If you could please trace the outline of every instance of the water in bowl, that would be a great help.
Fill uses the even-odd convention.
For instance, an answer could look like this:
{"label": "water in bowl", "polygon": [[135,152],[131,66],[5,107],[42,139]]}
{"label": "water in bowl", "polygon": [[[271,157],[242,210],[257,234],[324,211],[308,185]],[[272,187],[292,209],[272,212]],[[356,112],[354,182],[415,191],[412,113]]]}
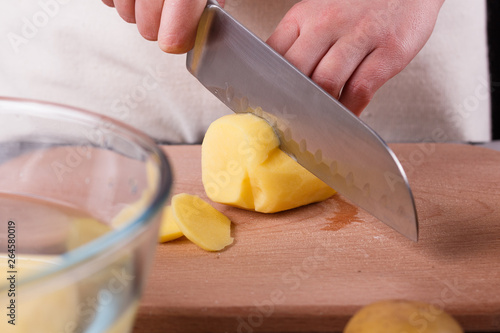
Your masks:
{"label": "water in bowl", "polygon": [[52,283],[45,292],[30,286],[29,279],[37,273],[61,265],[61,258],[66,253],[90,242],[112,230],[111,226],[95,219],[87,213],[60,203],[24,195],[0,193],[0,223],[4,230],[0,230],[0,272],[5,274],[2,283],[7,283],[0,296],[0,308],[4,309],[0,322],[0,332],[38,332],[42,333],[75,332],[126,332],[131,328],[138,302],[136,300],[125,309],[121,304],[127,304],[126,300],[136,297],[136,288],[129,288],[135,281],[135,268],[131,259],[132,253],[124,254],[122,259],[113,265],[104,267],[98,274],[82,283],[73,283],[70,275]]}

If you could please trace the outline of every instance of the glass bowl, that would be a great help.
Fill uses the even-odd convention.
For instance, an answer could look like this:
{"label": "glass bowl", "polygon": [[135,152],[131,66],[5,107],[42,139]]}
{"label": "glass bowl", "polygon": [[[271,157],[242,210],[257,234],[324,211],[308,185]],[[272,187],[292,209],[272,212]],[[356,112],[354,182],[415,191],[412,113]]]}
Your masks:
{"label": "glass bowl", "polygon": [[148,136],[108,118],[66,106],[40,102],[7,98],[0,98],[0,309],[0,332],[48,332],[52,333],[81,332],[130,332],[157,243],[161,209],[168,198],[172,183],[171,171],[165,155]]}

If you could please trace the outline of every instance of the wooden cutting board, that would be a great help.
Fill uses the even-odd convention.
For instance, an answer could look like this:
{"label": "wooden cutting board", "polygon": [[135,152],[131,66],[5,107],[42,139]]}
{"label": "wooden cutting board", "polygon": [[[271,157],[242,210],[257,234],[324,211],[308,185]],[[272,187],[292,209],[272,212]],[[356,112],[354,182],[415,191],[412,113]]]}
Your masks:
{"label": "wooden cutting board", "polygon": [[[158,246],[150,277],[141,303],[134,333],[173,332],[330,332],[341,331],[350,317],[362,306],[383,299],[404,299],[424,301],[435,305],[412,318],[417,328],[421,328],[443,309],[453,315],[467,331],[500,331],[500,153],[489,149],[464,145],[430,144],[392,144],[393,149],[404,165],[415,197],[420,223],[420,239],[418,243],[410,241],[338,195],[324,202],[276,214],[262,214],[214,204],[232,220],[235,243],[220,253],[206,252],[184,238]],[[201,181],[200,146],[169,146],[165,148],[175,172],[175,193],[186,192],[206,198]]]}

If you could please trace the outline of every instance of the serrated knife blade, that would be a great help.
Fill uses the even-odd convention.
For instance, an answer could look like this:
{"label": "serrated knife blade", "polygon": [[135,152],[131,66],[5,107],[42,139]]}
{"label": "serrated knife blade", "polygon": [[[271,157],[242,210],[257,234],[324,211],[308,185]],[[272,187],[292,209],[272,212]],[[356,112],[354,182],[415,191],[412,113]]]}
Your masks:
{"label": "serrated knife blade", "polygon": [[274,128],[280,139],[281,149],[297,160],[303,166],[356,205],[412,240],[418,241],[418,222],[414,200],[404,170],[393,152],[381,138],[363,122],[265,43],[238,22],[213,1],[209,0],[199,24],[194,48],[187,54],[187,69],[209,90],[236,113],[252,112],[268,121]]}

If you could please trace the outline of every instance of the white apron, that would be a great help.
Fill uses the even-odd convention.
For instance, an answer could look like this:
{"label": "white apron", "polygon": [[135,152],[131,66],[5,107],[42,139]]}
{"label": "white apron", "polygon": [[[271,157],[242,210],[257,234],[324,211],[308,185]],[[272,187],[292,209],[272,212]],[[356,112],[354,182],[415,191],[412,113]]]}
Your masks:
{"label": "white apron", "polygon": [[[115,10],[107,7],[98,0],[0,1],[0,96],[14,96],[51,101],[75,106],[113,117],[142,130],[160,142],[169,143],[199,143],[210,123],[230,111],[195,80],[185,69],[185,55],[169,55],[161,52],[156,43],[144,40],[139,34],[136,27],[121,20]],[[387,141],[463,141],[482,142],[490,140],[490,107],[486,33],[486,10],[484,1],[447,0],[442,8],[434,33],[425,47],[406,69],[381,88],[361,117]],[[226,0],[226,9],[251,30],[265,40],[289,8],[298,1],[280,0]]]}

